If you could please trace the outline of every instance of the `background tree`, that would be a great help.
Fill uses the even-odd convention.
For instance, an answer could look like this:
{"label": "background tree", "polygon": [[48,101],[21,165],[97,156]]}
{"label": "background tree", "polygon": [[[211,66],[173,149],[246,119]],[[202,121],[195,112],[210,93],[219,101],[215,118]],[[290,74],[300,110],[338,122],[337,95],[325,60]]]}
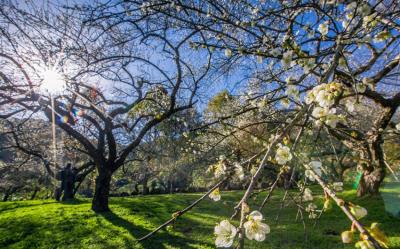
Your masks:
{"label": "background tree", "polygon": [[[175,113],[192,107],[195,100],[195,92],[207,72],[209,60],[204,65],[191,63],[181,51],[191,33],[180,36],[167,34],[168,27],[152,25],[139,19],[131,23],[137,24],[120,30],[108,26],[108,21],[99,19],[95,16],[82,14],[76,10],[52,7],[43,11],[34,6],[18,6],[8,3],[1,7],[1,13],[3,35],[1,39],[4,45],[0,54],[2,66],[2,86],[0,95],[3,106],[9,110],[7,117],[23,113],[27,115],[44,115],[48,120],[52,119],[52,100],[54,100],[54,110],[57,117],[63,121],[56,125],[82,145],[84,153],[94,162],[98,173],[93,201],[92,209],[98,212],[107,211],[111,177],[115,171],[121,167],[151,129]],[[66,81],[66,89],[57,95],[49,95],[40,88],[45,83],[49,74],[58,81]]]}

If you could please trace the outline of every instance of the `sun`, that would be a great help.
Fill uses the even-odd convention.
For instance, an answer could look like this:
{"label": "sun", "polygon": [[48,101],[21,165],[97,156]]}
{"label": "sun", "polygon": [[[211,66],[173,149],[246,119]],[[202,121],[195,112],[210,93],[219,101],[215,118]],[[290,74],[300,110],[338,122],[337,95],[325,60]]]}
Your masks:
{"label": "sun", "polygon": [[66,82],[65,84],[65,79],[61,73],[55,68],[46,68],[41,74],[43,78],[43,80],[40,86],[41,91],[45,93],[48,93],[54,95],[54,94],[58,94],[65,90]]}

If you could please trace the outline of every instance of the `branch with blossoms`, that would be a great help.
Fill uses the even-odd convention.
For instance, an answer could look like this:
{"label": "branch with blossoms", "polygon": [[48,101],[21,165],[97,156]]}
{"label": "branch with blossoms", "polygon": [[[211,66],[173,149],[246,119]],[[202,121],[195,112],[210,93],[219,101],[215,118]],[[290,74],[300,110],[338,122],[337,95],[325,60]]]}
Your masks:
{"label": "branch with blossoms", "polygon": [[149,238],[159,231],[166,227],[177,220],[177,218],[183,215],[197,205],[207,197],[210,196],[215,196],[215,197],[212,198],[219,198],[215,195],[217,195],[216,191],[227,179],[228,181],[228,177],[225,178],[221,180],[211,188],[204,194],[199,198],[196,200],[191,204],[185,208],[172,214],[172,218],[167,221],[146,235],[136,241],[140,242],[143,241]]}
{"label": "branch with blossoms", "polygon": [[[219,178],[222,178],[212,187],[208,191],[195,201],[191,204],[183,209],[172,214],[172,218],[167,221],[146,235],[141,238],[137,240],[138,242],[143,241],[151,237],[159,231],[176,221],[177,218],[183,215],[199,204],[207,197],[215,201],[220,201],[221,197],[219,189],[225,182],[234,176],[241,178],[243,173],[242,165],[243,165],[252,161],[260,155],[259,153],[254,156],[246,160],[240,164],[235,164],[234,167],[227,165],[226,159],[221,158],[220,162],[209,169]],[[229,171],[229,174],[224,174]]]}
{"label": "branch with blossoms", "polygon": [[[328,198],[324,204],[324,207],[328,207],[330,202],[329,198],[335,201],[336,204],[340,207],[343,212],[352,223],[352,227],[355,226],[362,236],[360,241],[356,243],[362,248],[361,245],[365,245],[365,248],[371,248],[371,246],[377,249],[382,248],[381,243],[386,247],[386,243],[378,240],[374,237],[371,234],[358,220],[364,217],[367,213],[366,209],[362,207],[355,205],[351,203],[347,203],[342,199],[336,196],[335,191],[331,190],[323,180],[320,176],[320,174],[315,171],[316,167],[312,167],[308,164],[304,164],[304,167],[310,172],[313,177],[323,189]],[[347,231],[342,233],[343,242],[347,243],[351,243],[353,235],[353,228],[351,231]]]}

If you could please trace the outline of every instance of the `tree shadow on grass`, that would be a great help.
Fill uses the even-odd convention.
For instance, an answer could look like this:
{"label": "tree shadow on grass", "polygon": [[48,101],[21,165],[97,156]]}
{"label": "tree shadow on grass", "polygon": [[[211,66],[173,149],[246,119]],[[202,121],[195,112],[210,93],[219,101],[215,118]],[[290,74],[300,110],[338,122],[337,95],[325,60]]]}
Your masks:
{"label": "tree shadow on grass", "polygon": [[60,201],[56,203],[71,205],[89,204],[90,203],[86,200],[76,199],[72,199],[70,200]]}
{"label": "tree shadow on grass", "polygon": [[50,204],[54,204],[57,202],[53,202],[35,203],[28,203],[24,202],[18,203],[19,202],[15,202],[11,203],[7,203],[2,205],[5,207],[0,206],[0,212],[7,211],[16,210],[14,209],[23,208],[28,208],[37,206],[41,206]]}
{"label": "tree shadow on grass", "polygon": [[[158,249],[166,249],[168,244],[176,247],[188,249],[192,249],[196,248],[190,245],[198,243],[198,242],[194,240],[170,234],[164,230],[163,230],[142,242],[134,241],[132,242],[136,247],[140,245],[145,248]],[[126,220],[118,215],[112,212],[99,213],[100,215],[115,226],[125,228],[135,239],[141,238],[152,231],[144,228]]]}

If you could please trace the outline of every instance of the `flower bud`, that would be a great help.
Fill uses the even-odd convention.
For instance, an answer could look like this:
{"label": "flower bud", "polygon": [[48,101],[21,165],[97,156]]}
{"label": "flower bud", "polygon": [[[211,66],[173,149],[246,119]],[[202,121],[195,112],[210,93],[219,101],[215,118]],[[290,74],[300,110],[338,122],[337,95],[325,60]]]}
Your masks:
{"label": "flower bud", "polygon": [[326,201],[325,199],[324,206],[324,210],[327,211],[331,210],[333,206],[331,199],[327,199]]}
{"label": "flower bud", "polygon": [[345,231],[341,233],[342,242],[345,243],[352,243],[354,236],[354,232],[350,230],[349,231]]}
{"label": "flower bud", "polygon": [[367,214],[367,210],[363,207],[357,205],[353,205],[351,206],[350,207],[350,212],[354,215],[357,220],[358,220],[366,216]]}

